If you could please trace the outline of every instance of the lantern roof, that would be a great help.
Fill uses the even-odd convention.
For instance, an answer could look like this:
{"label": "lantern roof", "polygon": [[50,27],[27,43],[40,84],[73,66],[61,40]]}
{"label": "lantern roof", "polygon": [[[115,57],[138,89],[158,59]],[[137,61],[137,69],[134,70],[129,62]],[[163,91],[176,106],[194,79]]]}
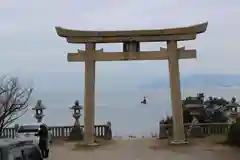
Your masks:
{"label": "lantern roof", "polygon": [[79,101],[77,99],[72,107],[69,108],[72,109],[82,109],[83,108],[80,104],[79,106]]}
{"label": "lantern roof", "polygon": [[41,100],[37,100],[37,105],[36,103],[35,107],[32,108],[32,110],[40,110],[45,109],[47,108],[43,105]]}

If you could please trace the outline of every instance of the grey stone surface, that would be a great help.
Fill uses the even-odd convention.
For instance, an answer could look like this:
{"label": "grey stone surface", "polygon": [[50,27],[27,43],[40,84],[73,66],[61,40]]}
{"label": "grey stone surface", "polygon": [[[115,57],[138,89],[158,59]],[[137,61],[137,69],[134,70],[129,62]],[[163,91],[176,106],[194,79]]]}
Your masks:
{"label": "grey stone surface", "polygon": [[93,159],[102,160],[110,159],[119,160],[176,160],[203,160],[201,159],[208,160],[238,160],[240,155],[237,150],[221,147],[209,148],[201,146],[191,146],[184,149],[175,149],[174,151],[167,148],[153,149],[149,148],[149,141],[142,139],[137,140],[124,140],[120,141],[115,144],[103,147],[94,150],[72,151],[73,144],[70,143],[53,146],[50,157],[51,160],[63,160],[67,159],[72,160],[82,159],[87,160],[95,160]]}

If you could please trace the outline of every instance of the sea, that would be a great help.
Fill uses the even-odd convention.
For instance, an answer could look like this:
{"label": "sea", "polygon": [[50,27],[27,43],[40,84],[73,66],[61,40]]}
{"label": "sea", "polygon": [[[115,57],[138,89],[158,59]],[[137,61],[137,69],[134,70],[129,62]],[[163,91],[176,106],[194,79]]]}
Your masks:
{"label": "sea", "polygon": [[[138,137],[145,136],[149,136],[158,133],[159,127],[159,121],[167,116],[171,116],[170,90],[167,88],[142,88],[131,90],[126,89],[107,91],[96,91],[95,120],[95,124],[104,124],[108,121],[111,121],[113,134],[115,136],[128,137],[126,136],[133,135]],[[56,126],[73,125],[74,121],[72,115],[73,111],[69,109],[77,98],[82,105],[83,103],[83,92],[79,91],[56,92],[52,91],[44,92],[36,92],[38,93],[33,95],[29,103],[29,109],[27,113],[16,121],[16,123],[31,123],[35,121],[33,115],[34,113],[31,108],[35,105],[38,98],[41,97],[42,102],[47,107],[44,111],[44,115],[43,122],[51,126]],[[189,88],[182,89],[182,98],[189,96],[195,96],[199,92],[205,93],[205,97],[210,96],[223,97],[230,100],[234,96],[240,99],[240,89],[235,87],[234,88],[208,87],[206,88],[201,88],[197,89]],[[140,104],[145,95],[147,98],[147,104]],[[80,123],[83,124],[83,115],[80,119]],[[84,115],[84,110],[82,110],[82,114]]]}

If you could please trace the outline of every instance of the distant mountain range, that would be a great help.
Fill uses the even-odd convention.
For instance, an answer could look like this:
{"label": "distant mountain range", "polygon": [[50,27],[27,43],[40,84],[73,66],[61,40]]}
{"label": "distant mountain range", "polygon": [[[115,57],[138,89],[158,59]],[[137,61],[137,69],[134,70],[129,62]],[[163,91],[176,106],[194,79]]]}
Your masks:
{"label": "distant mountain range", "polygon": [[[55,91],[60,93],[69,91],[70,92],[79,91],[83,92],[84,84],[84,73],[80,72],[44,72],[40,73],[36,72],[36,73],[23,74],[19,75],[21,81],[26,81],[32,85],[36,90],[41,91],[49,92],[50,91]],[[126,75],[123,79],[120,73],[118,76],[117,74],[113,75],[100,75],[100,74],[96,76],[96,86],[97,90],[107,90],[111,91],[122,90],[124,91],[129,90],[135,90],[138,88],[169,88],[169,79],[168,75],[163,75],[162,77],[150,76],[140,78],[142,79],[134,78],[126,78]],[[210,87],[235,88],[240,87],[240,75],[234,74],[236,75],[230,74],[191,74],[187,75],[181,75],[181,87],[195,89],[195,88]]]}
{"label": "distant mountain range", "polygon": [[[218,74],[197,74],[193,75],[181,76],[181,87],[188,88],[192,88],[211,87],[222,87],[226,88],[235,87],[240,87],[240,75],[236,75]],[[168,88],[169,86],[169,77],[161,77],[163,78],[154,79],[148,83],[144,84],[143,84],[139,87],[144,88]]]}

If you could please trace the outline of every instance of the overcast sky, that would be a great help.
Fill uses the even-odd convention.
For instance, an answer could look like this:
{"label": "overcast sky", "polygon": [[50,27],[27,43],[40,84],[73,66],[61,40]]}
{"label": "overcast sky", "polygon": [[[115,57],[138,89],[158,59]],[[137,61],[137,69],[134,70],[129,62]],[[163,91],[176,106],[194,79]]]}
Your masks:
{"label": "overcast sky", "polygon": [[[50,72],[76,72],[83,76],[84,69],[82,63],[67,63],[67,52],[75,52],[81,45],[71,44],[67,44],[65,40],[57,36],[54,27],[59,26],[67,28],[87,30],[102,30],[141,29],[151,29],[173,27],[186,26],[209,21],[207,32],[198,36],[196,41],[187,42],[179,45],[184,45],[188,48],[197,48],[197,59],[185,60],[181,60],[181,73],[185,74],[192,73],[240,73],[240,68],[239,64],[240,56],[239,40],[240,34],[240,21],[238,20],[240,16],[240,4],[237,0],[233,1],[221,0],[216,1],[204,0],[199,1],[195,0],[93,0],[43,0],[39,1],[27,0],[22,1],[18,0],[0,1],[0,73],[9,73],[26,75],[30,76],[39,74],[45,76]],[[168,74],[167,61],[148,61],[136,62],[130,61],[128,62],[101,62],[97,67],[98,77],[104,79],[115,78],[116,84],[119,77],[132,77],[124,81],[135,81],[140,78],[151,77],[153,78]],[[103,47],[105,51],[116,51],[121,49],[120,45],[107,44],[99,47]],[[160,44],[157,43],[153,44],[143,44],[141,49],[154,50],[159,49]]]}

